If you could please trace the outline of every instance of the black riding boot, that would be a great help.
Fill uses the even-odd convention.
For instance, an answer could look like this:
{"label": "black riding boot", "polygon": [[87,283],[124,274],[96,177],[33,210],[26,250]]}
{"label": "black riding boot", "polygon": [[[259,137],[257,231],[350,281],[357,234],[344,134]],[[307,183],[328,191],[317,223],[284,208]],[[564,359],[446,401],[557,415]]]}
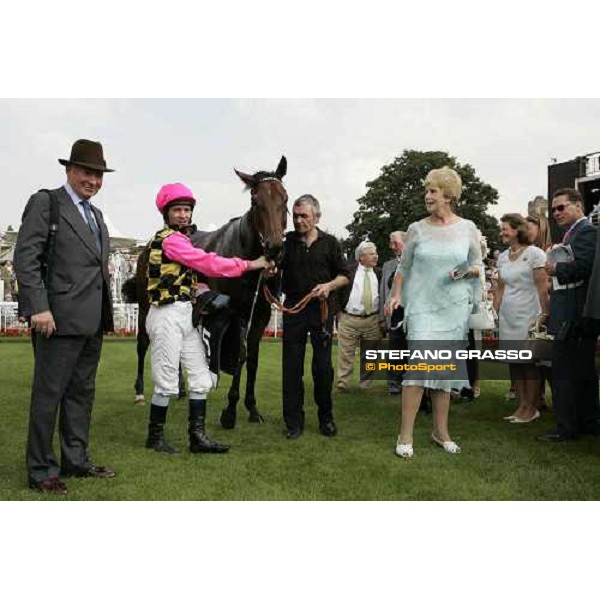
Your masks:
{"label": "black riding boot", "polygon": [[229,446],[211,440],[205,433],[206,399],[190,399],[189,404],[189,426],[188,430],[190,445],[190,452],[195,453],[225,453],[229,451]]}
{"label": "black riding boot", "polygon": [[166,421],[167,407],[159,406],[152,404],[150,411],[150,420],[148,430],[148,437],[146,441],[146,448],[155,450],[155,451],[167,454],[176,454],[180,452],[165,440],[164,435],[164,425]]}

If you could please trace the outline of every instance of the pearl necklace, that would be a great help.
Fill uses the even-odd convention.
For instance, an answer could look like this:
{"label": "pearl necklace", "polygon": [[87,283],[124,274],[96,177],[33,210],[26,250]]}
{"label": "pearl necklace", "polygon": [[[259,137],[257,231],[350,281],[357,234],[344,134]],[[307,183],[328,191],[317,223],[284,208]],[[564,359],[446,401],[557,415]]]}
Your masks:
{"label": "pearl necklace", "polygon": [[509,258],[511,257],[515,259],[521,254],[526,247],[527,246],[520,246],[517,250],[509,249]]}

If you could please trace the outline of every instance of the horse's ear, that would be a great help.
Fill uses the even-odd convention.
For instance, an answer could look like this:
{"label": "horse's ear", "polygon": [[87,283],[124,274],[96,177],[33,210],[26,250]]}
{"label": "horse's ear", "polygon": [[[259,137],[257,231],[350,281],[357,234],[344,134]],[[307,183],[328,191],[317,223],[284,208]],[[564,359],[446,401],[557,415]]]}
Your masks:
{"label": "horse's ear", "polygon": [[248,188],[253,188],[255,184],[255,181],[253,176],[239,171],[236,169],[234,169],[235,172],[240,179],[245,183]]}
{"label": "horse's ear", "polygon": [[277,177],[281,180],[283,179],[287,172],[287,160],[285,156],[282,156],[275,173]]}

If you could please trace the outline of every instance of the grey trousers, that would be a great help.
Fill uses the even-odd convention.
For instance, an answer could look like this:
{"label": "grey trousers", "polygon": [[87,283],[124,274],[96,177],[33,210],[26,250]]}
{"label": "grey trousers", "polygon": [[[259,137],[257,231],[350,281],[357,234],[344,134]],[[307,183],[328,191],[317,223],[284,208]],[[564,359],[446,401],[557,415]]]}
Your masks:
{"label": "grey trousers", "polygon": [[[90,422],[95,393],[95,381],[102,345],[102,335],[88,336],[54,336],[47,338],[37,334],[26,460],[29,480],[35,482],[59,475],[60,470],[72,472],[89,466],[88,445]],[[57,412],[59,412],[59,434],[61,453],[60,469],[53,450],[53,441]]]}

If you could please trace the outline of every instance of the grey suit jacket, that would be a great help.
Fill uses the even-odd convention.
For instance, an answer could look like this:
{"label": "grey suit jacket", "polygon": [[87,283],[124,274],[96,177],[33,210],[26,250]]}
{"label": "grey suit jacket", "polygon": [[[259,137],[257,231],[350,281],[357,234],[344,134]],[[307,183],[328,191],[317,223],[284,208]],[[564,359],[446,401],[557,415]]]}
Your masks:
{"label": "grey suit jacket", "polygon": [[50,201],[47,193],[39,192],[31,196],[24,211],[15,249],[14,262],[20,293],[19,300],[22,313],[27,316],[50,310],[53,314],[57,329],[56,335],[95,335],[101,326],[105,332],[113,329],[108,267],[109,235],[100,210],[91,206],[101,233],[102,249],[101,254],[97,250],[93,234],[65,189],[61,187],[58,191],[60,218],[57,233],[53,266],[47,288],[42,278],[42,266],[48,238]]}
{"label": "grey suit jacket", "polygon": [[380,298],[379,309],[379,317],[380,321],[385,321],[386,330],[391,327],[391,316],[384,316],[384,306],[389,297],[391,290],[390,279],[393,283],[393,276],[397,268],[398,260],[395,258],[384,262],[382,269],[382,277],[381,277],[379,294]]}

